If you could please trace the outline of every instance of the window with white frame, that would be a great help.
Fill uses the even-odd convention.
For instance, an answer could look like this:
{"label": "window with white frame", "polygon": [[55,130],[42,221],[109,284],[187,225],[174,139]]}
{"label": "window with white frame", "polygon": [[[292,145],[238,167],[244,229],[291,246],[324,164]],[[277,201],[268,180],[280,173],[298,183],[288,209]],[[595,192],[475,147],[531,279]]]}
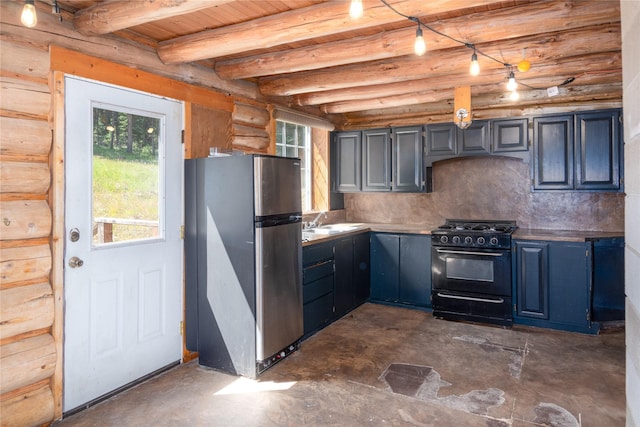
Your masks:
{"label": "window with white frame", "polygon": [[311,176],[311,127],[294,123],[276,120],[276,154],[280,156],[289,157],[298,157],[301,161],[301,167],[302,211],[310,211],[312,207],[311,192],[312,183]]}

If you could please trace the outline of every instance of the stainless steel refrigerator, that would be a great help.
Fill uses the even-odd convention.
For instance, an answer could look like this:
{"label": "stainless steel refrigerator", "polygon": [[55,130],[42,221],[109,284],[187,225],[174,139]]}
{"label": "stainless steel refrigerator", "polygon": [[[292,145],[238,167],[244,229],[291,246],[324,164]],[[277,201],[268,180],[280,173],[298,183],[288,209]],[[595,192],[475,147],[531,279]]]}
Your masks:
{"label": "stainless steel refrigerator", "polygon": [[233,156],[185,160],[185,215],[186,343],[189,350],[199,352],[199,363],[229,373],[253,378],[296,349],[303,334],[301,220],[301,180],[299,159],[262,155],[233,155]]}

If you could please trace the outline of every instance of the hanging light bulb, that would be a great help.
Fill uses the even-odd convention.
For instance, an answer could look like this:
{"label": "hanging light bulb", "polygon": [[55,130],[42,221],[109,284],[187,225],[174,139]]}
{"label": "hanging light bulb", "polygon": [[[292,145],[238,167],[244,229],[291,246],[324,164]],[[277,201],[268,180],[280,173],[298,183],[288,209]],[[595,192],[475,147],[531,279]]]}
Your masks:
{"label": "hanging light bulb", "polygon": [[350,9],[350,16],[352,19],[356,19],[360,18],[363,14],[363,7],[362,0],[351,0]]}
{"label": "hanging light bulb", "polygon": [[509,96],[509,97],[511,101],[516,101],[520,98],[519,94],[516,90],[512,90]]}
{"label": "hanging light bulb", "polygon": [[420,24],[418,24],[418,28],[416,32],[416,37],[414,46],[414,50],[416,55],[421,56],[426,52],[426,45],[423,37],[423,33]]}
{"label": "hanging light bulb", "polygon": [[513,71],[510,71],[509,75],[508,76],[507,89],[510,91],[515,91],[517,87],[517,83]]}
{"label": "hanging light bulb", "polygon": [[25,26],[29,28],[36,26],[37,22],[37,17],[34,0],[25,0],[25,4],[22,11],[21,16],[21,23]]}
{"label": "hanging light bulb", "polygon": [[477,55],[475,49],[473,55],[472,53],[470,68],[470,75],[475,76],[479,75],[480,71],[480,67],[478,61]]}

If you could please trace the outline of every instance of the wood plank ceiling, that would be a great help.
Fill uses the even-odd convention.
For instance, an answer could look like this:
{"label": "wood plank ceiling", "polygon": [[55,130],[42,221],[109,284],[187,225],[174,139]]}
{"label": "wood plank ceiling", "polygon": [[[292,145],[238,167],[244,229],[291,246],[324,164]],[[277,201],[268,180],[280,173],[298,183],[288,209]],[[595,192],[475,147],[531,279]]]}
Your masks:
{"label": "wood plank ceiling", "polygon": [[[209,68],[223,79],[246,80],[256,84],[267,101],[326,116],[339,127],[380,126],[452,121],[454,87],[471,85],[473,118],[517,115],[538,108],[565,107],[588,103],[619,105],[622,95],[620,9],[618,0],[428,0],[387,0],[401,14],[419,18],[421,22],[442,33],[469,44],[501,62],[479,55],[480,75],[473,77],[469,72],[472,49],[426,29],[422,30],[428,51],[422,56],[414,55],[413,48],[417,24],[397,14],[378,0],[364,0],[364,15],[355,21],[349,17],[349,1],[295,0],[140,0],[133,2],[114,0],[60,0],[60,7],[73,14],[74,25],[84,35],[98,35],[110,33],[146,43],[156,49],[161,60],[167,64],[197,62]],[[532,64],[529,71],[521,72],[514,68],[520,99],[512,102],[505,87],[508,69],[503,63],[516,65],[524,56]],[[550,96],[546,90],[558,86],[558,95]]]}

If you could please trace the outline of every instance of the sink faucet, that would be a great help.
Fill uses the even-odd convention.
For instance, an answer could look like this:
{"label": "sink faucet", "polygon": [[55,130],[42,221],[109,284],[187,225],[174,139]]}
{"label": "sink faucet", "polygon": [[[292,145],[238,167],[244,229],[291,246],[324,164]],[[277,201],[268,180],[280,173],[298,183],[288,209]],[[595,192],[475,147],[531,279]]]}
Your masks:
{"label": "sink faucet", "polygon": [[314,228],[318,227],[321,223],[320,224],[319,220],[323,214],[325,218],[329,218],[328,217],[325,211],[322,211],[317,214],[317,215],[312,221],[308,223],[306,228]]}

